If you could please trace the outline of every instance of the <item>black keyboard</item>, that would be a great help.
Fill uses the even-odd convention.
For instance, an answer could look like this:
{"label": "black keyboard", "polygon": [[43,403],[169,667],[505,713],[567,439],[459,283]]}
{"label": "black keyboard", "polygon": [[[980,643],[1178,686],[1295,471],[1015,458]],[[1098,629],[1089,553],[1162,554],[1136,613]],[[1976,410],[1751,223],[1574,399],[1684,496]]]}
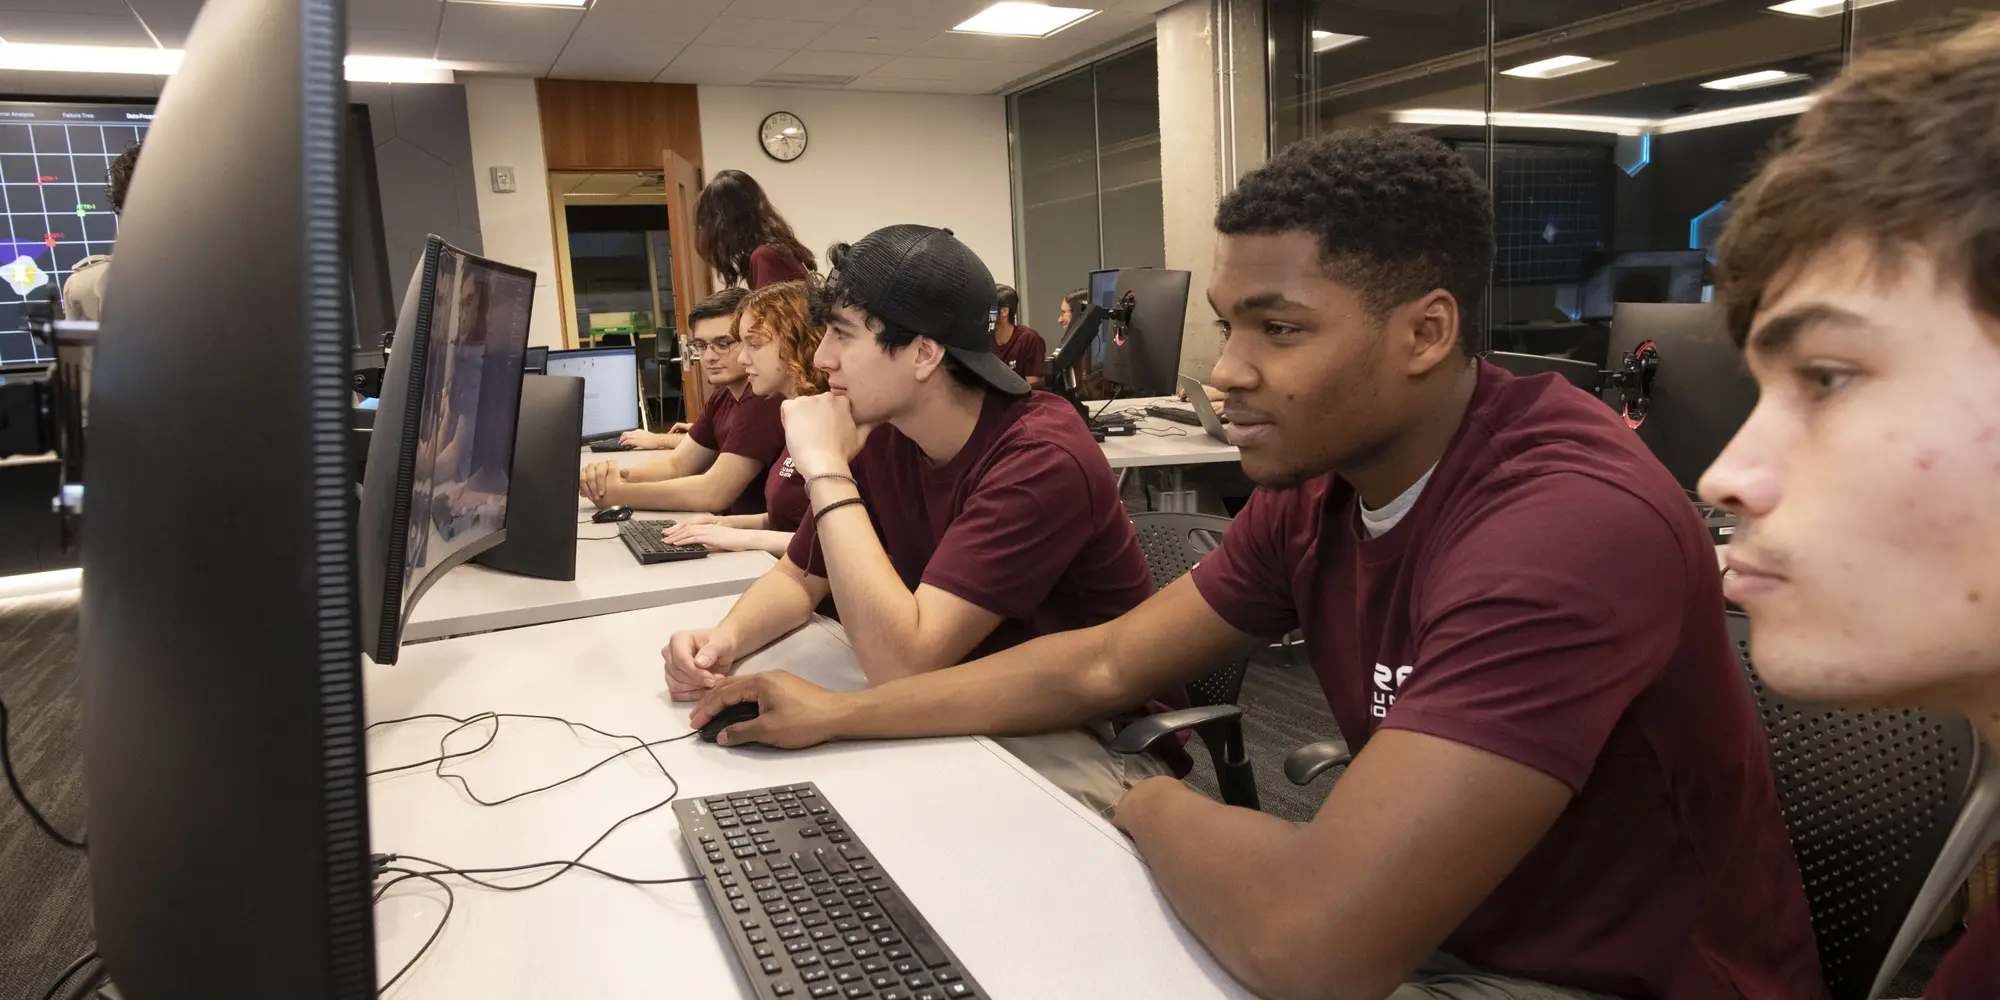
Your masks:
{"label": "black keyboard", "polygon": [[592,441],[588,443],[589,450],[595,453],[623,452],[635,450],[634,446],[626,444],[615,438]]}
{"label": "black keyboard", "polygon": [[1200,422],[1198,417],[1191,408],[1158,404],[1153,404],[1145,407],[1144,412],[1149,416],[1155,417],[1190,426],[1200,426]]}
{"label": "black keyboard", "polygon": [[634,520],[620,522],[619,536],[640,564],[650,564],[707,557],[709,550],[700,544],[674,544],[664,541],[662,533],[677,522],[670,520]]}
{"label": "black keyboard", "polygon": [[687,847],[694,856],[752,988],[758,1000],[830,1000],[956,1000],[986,995],[816,788],[806,782],[675,802],[674,809]]}

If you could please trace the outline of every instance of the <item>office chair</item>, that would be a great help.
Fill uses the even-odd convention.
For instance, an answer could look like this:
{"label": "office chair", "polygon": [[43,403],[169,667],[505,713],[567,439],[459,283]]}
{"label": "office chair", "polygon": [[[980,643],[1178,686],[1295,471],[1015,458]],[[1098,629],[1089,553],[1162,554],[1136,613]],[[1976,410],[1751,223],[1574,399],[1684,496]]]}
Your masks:
{"label": "office chair", "polygon": [[1837,711],[1793,701],[1768,689],[1755,672],[1749,656],[1750,620],[1741,612],[1728,613],[1728,628],[1772,749],[1777,788],[1789,835],[1804,878],[1826,982],[1834,1000],[1865,1000],[1881,996],[1937,916],[1949,902],[2000,829],[2000,762],[1963,718],[1915,710]]}
{"label": "office chair", "polygon": [[[1186,686],[1192,707],[1153,715],[1124,727],[1112,740],[1112,749],[1124,754],[1139,754],[1170,734],[1192,729],[1207,747],[1216,772],[1219,791],[1225,804],[1257,809],[1259,801],[1241,725],[1241,709],[1237,704],[1248,663],[1239,659]],[[1163,589],[1183,575],[1217,543],[1230,524],[1229,519],[1212,515],[1155,512],[1136,515],[1132,519],[1155,589]]]}

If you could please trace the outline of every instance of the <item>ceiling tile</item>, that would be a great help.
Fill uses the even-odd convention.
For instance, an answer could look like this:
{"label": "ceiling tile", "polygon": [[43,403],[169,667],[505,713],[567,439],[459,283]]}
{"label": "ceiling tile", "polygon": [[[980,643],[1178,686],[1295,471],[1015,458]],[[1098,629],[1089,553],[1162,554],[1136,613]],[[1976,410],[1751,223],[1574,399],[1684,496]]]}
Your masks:
{"label": "ceiling tile", "polygon": [[431,58],[436,50],[436,37],[434,32],[393,31],[356,28],[349,31],[349,54],[356,55],[413,58]]}
{"label": "ceiling tile", "polygon": [[804,48],[808,50],[900,55],[935,36],[938,32],[927,30],[913,30],[846,24],[835,24]]}
{"label": "ceiling tile", "polygon": [[[436,0],[348,0],[348,23],[350,28],[407,31],[437,31],[443,14],[443,4]],[[462,4],[452,4],[453,8],[466,6]]]}
{"label": "ceiling tile", "polygon": [[172,48],[183,47],[187,36],[201,7],[202,0],[131,0],[130,7],[162,45]]}
{"label": "ceiling tile", "polygon": [[845,90],[947,94],[982,94],[988,92],[988,88],[976,83],[902,78],[889,78],[866,75],[845,86]]}
{"label": "ceiling tile", "polygon": [[595,79],[645,82],[653,80],[687,45],[682,42],[574,37],[570,40],[550,72],[551,76],[572,79]]}
{"label": "ceiling tile", "polygon": [[859,8],[867,0],[736,0],[723,13],[733,16],[829,22],[838,22]]}
{"label": "ceiling tile", "polygon": [[846,19],[846,23],[868,26],[921,30],[943,31],[960,23],[991,4],[991,0],[870,0]]}
{"label": "ceiling tile", "polygon": [[765,48],[793,50],[803,47],[826,31],[827,23],[723,16],[716,18],[696,41],[705,45]]}
{"label": "ceiling tile", "polygon": [[775,72],[784,73],[858,76],[877,69],[893,57],[887,55],[855,53],[802,51],[793,55],[775,68]]}
{"label": "ceiling tile", "polygon": [[578,37],[593,37],[609,40],[619,38],[642,38],[660,41],[689,42],[701,34],[730,0],[680,0],[668,9],[662,9],[659,0],[595,0],[578,30]]}
{"label": "ceiling tile", "polygon": [[[106,16],[129,16],[130,12],[122,0],[0,0],[0,10],[10,14],[25,11],[83,14]],[[8,22],[0,21],[0,27]]]}
{"label": "ceiling tile", "polygon": [[1175,5],[1181,0],[1125,0],[1115,4],[1112,9],[1149,14],[1153,14]]}
{"label": "ceiling tile", "polygon": [[709,45],[698,43],[688,45],[656,79],[660,82],[703,83],[721,85],[746,85],[763,76],[792,54],[789,50],[764,48]]}
{"label": "ceiling tile", "polygon": [[128,10],[115,15],[103,15],[9,10],[0,21],[0,37],[11,43],[153,47],[153,41],[137,18]]}
{"label": "ceiling tile", "polygon": [[34,71],[0,70],[0,92],[58,97],[135,98],[150,100],[156,98],[166,77],[132,74],[56,73]]}
{"label": "ceiling tile", "polygon": [[898,78],[944,80],[955,79],[962,71],[963,60],[913,57],[897,57],[875,71],[870,75],[886,78]]}
{"label": "ceiling tile", "polygon": [[549,60],[527,61],[483,60],[454,60],[453,66],[462,81],[467,74],[521,77],[537,77],[546,75],[551,64]]}
{"label": "ceiling tile", "polygon": [[470,3],[447,3],[436,56],[445,60],[489,61],[540,64],[542,72],[556,60],[582,16],[582,11],[549,8]]}

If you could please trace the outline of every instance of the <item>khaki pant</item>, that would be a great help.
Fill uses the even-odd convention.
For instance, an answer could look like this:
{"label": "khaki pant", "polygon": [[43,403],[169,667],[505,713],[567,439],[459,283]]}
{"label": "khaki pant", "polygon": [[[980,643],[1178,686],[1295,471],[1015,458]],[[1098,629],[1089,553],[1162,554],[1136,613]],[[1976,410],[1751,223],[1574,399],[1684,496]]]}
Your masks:
{"label": "khaki pant", "polygon": [[1112,751],[1107,744],[1111,734],[1106,723],[1088,727],[1026,737],[997,737],[993,741],[1076,799],[1108,818],[1126,791],[1145,778],[1171,773],[1166,766],[1148,754],[1124,755]]}
{"label": "khaki pant", "polygon": [[1431,957],[1413,973],[1412,980],[1392,992],[1386,1000],[1617,1000],[1608,995],[1483,972],[1451,956],[1440,953]]}

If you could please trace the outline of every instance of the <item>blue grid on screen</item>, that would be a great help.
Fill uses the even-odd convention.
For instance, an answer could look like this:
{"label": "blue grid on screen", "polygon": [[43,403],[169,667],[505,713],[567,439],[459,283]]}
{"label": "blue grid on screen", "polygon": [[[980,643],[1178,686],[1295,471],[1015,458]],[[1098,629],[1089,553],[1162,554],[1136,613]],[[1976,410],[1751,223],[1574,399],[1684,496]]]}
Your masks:
{"label": "blue grid on screen", "polygon": [[[1611,152],[1607,147],[1513,144],[1496,144],[1493,167],[1499,183],[1493,185],[1496,217],[1496,255],[1494,281],[1496,285],[1568,284],[1582,280],[1587,263],[1607,244],[1612,180]],[[1485,150],[1482,144],[1465,144],[1459,151],[1484,169]]]}
{"label": "blue grid on screen", "polygon": [[106,186],[111,161],[145,136],[153,113],[151,107],[128,105],[75,105],[0,102],[0,216],[7,223],[0,231],[0,366],[52,362],[26,330],[29,310],[44,311],[51,300],[58,301],[75,265],[89,255],[111,253],[119,222],[112,211]]}

